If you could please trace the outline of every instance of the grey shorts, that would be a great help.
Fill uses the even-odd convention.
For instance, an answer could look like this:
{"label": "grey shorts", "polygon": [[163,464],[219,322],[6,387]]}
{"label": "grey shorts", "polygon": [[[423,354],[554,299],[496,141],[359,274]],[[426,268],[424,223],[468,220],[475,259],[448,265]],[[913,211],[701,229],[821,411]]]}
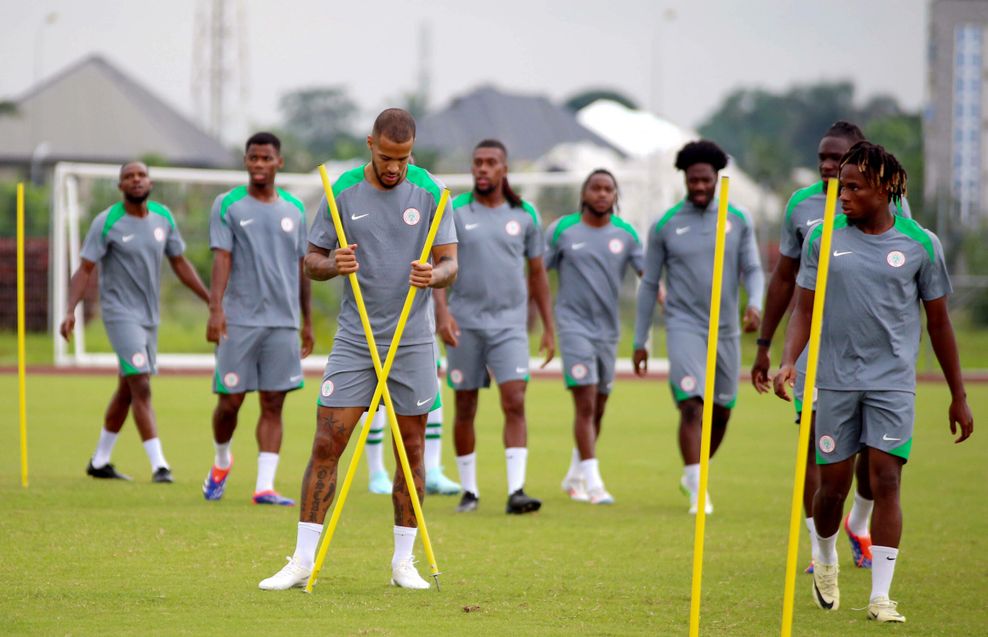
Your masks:
{"label": "grey shorts", "polygon": [[304,383],[302,371],[298,330],[294,328],[286,328],[227,325],[227,337],[222,339],[216,349],[216,360],[213,387],[214,393],[225,394],[237,394],[253,391],[289,391],[303,387]]}
{"label": "grey shorts", "polygon": [[[669,381],[674,400],[678,403],[691,398],[704,398],[707,347],[705,335],[679,330],[668,330],[666,344],[670,366]],[[740,364],[740,345],[738,337],[726,337],[719,339],[714,394],[714,404],[733,409],[736,402]]]}
{"label": "grey shorts", "polygon": [[491,374],[497,383],[529,379],[529,346],[527,333],[524,329],[509,328],[496,330],[474,329],[461,329],[458,347],[446,347],[447,359],[447,384],[455,390],[473,390],[490,387]]}
{"label": "grey shorts", "polygon": [[[336,339],[326,365],[317,404],[327,407],[368,407],[379,382],[366,344]],[[437,401],[438,385],[434,345],[430,343],[399,346],[388,380],[388,388],[397,414],[409,416],[427,414]],[[383,365],[387,352],[387,345],[382,349],[379,345],[379,354]]]}
{"label": "grey shorts", "polygon": [[104,322],[105,330],[112,347],[118,358],[119,372],[121,376],[156,373],[157,326],[145,326],[135,322],[118,321]]}
{"label": "grey shorts", "polygon": [[617,342],[593,339],[589,336],[571,332],[565,332],[559,334],[559,344],[563,367],[565,384],[569,388],[580,386],[596,385],[599,394],[609,394],[613,389]]}
{"label": "grey shorts", "polygon": [[817,464],[830,464],[849,459],[867,446],[907,460],[911,450],[915,408],[915,394],[907,391],[848,391],[819,389],[816,409],[815,441]]}

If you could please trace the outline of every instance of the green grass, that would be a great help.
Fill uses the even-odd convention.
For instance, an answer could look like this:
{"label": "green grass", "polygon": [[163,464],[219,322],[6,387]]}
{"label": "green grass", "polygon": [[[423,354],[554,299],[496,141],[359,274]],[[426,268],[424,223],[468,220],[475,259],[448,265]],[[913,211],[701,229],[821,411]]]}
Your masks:
{"label": "green grass", "polygon": [[[483,393],[478,422],[481,509],[475,515],[454,514],[455,497],[429,497],[425,511],[442,575],[442,593],[395,590],[388,586],[391,545],[390,499],[366,493],[366,470],[362,466],[315,594],[259,592],[257,582],[277,570],[294,546],[296,510],[258,508],[248,503],[254,480],[256,399],[248,401],[233,448],[237,461],[223,502],[205,503],[198,490],[212,457],[209,417],[213,402],[207,377],[156,377],[154,400],[165,450],[178,480],[175,485],[155,485],[133,426],[128,422],[115,451],[115,464],[138,479],[128,484],[97,482],[83,476],[114,376],[30,376],[29,383],[31,486],[19,487],[15,376],[3,374],[0,463],[0,578],[6,585],[0,604],[0,634],[181,634],[558,635],[681,635],[687,633],[694,524],[677,489],[681,466],[675,443],[675,415],[666,385],[656,382],[620,381],[609,408],[599,452],[603,474],[618,504],[606,509],[570,502],[558,488],[571,449],[569,398],[558,381],[533,381],[528,406],[530,427],[528,492],[545,499],[542,513],[523,517],[504,516],[504,465],[495,395]],[[711,492],[717,511],[707,522],[701,634],[755,636],[778,634],[795,440],[789,405],[745,387],[723,449],[712,465]],[[940,385],[920,385],[916,441],[904,478],[905,533],[893,593],[909,623],[892,629],[898,635],[970,635],[984,633],[984,585],[988,564],[988,517],[984,500],[986,439],[982,432],[963,445],[952,445],[945,422],[948,395]],[[797,576],[795,635],[887,634],[890,628],[872,625],[857,608],[867,603],[870,575],[850,566],[848,546],[841,537],[843,607],[832,614],[814,608],[806,575]],[[316,382],[287,400],[285,440],[278,483],[285,493],[296,494],[313,431]],[[971,392],[974,414],[988,413],[988,394],[974,387]],[[455,477],[449,434],[444,459]],[[804,537],[799,570],[809,557]]]}

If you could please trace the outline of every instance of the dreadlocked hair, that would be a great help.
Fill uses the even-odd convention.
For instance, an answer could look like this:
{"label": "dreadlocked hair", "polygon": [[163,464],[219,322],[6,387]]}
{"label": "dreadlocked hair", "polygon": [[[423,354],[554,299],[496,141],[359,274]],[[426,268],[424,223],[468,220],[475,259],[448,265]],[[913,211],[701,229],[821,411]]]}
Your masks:
{"label": "dreadlocked hair", "polygon": [[907,173],[897,159],[882,146],[865,141],[861,141],[853,145],[850,149],[842,158],[840,164],[841,169],[848,164],[856,166],[871,186],[888,191],[890,202],[899,205],[907,193]]}
{"label": "dreadlocked hair", "polygon": [[[511,208],[517,208],[522,207],[523,202],[522,197],[515,192],[509,184],[507,175],[505,175],[501,183],[502,194]],[[502,151],[506,162],[508,155],[507,149],[504,144],[500,141],[496,139],[484,139],[475,146],[474,150],[482,148],[494,148]]]}
{"label": "dreadlocked hair", "polygon": [[587,188],[592,178],[598,175],[606,175],[611,179],[615,187],[615,200],[613,208],[615,214],[618,214],[619,208],[619,198],[620,190],[616,179],[612,172],[604,168],[597,168],[592,171],[585,179],[580,188],[580,206],[581,210],[585,209],[587,205],[584,196]]}

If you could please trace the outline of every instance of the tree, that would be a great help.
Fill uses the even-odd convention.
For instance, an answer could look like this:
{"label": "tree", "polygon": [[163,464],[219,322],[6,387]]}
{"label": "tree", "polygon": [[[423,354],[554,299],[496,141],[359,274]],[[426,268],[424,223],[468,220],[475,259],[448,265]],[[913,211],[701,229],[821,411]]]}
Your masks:
{"label": "tree", "polygon": [[564,103],[564,107],[571,112],[575,113],[597,100],[610,100],[618,103],[630,109],[637,110],[638,106],[634,101],[625,95],[614,90],[598,88],[584,90],[569,97]]}
{"label": "tree", "polygon": [[359,111],[358,106],[347,94],[345,88],[332,86],[302,89],[285,94],[280,100],[279,107],[284,121],[283,128],[292,138],[298,140],[312,156],[322,159],[344,159],[352,157],[355,150],[360,148],[358,138],[353,134],[355,118]]}

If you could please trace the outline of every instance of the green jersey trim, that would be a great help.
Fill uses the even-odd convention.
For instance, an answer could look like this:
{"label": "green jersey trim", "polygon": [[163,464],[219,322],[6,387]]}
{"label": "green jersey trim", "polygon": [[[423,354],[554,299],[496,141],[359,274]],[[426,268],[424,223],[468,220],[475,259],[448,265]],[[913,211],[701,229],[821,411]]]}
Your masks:
{"label": "green jersey trim", "polygon": [[537,227],[541,227],[541,218],[535,206],[526,200],[522,199],[521,206],[531,217],[533,222]]}
{"label": "green jersey trim", "polygon": [[431,194],[437,205],[441,197],[442,190],[438,183],[427,171],[419,167],[410,164],[407,168],[406,179],[414,185],[425,190]]}
{"label": "green jersey trim", "polygon": [[613,214],[611,214],[610,223],[615,226],[629,233],[639,246],[641,243],[636,231],[627,221]]}
{"label": "green jersey trim", "polygon": [[728,203],[728,212],[734,215],[742,220],[745,224],[749,223],[747,217],[739,209]]}
{"label": "green jersey trim", "polygon": [[560,218],[551,238],[551,246],[555,248],[558,243],[559,238],[564,231],[580,222],[581,214],[580,212],[574,212]]}
{"label": "green jersey trim", "polygon": [[136,375],[142,373],[137,368],[132,365],[122,357],[118,355],[118,359],[120,364],[120,375],[125,376]]}
{"label": "green jersey trim", "polygon": [[126,214],[123,203],[121,202],[116,202],[109,210],[103,226],[101,235],[104,240],[110,230],[115,223]]}
{"label": "green jersey trim", "polygon": [[159,202],[149,200],[147,205],[150,212],[164,217],[168,222],[171,228],[175,229],[176,226],[174,218],[172,214],[168,208]]}
{"label": "green jersey trim", "polygon": [[792,194],[786,208],[785,216],[785,220],[789,221],[793,211],[800,203],[816,195],[825,194],[824,183],[822,180],[812,185],[798,190]]}
{"label": "green jersey trim", "polygon": [[343,173],[333,185],[332,190],[334,197],[338,197],[346,190],[358,184],[364,180],[364,172],[365,166],[359,166]]}
{"label": "green jersey trim", "polygon": [[238,186],[227,193],[221,202],[220,211],[220,218],[223,223],[228,225],[226,218],[229,208],[238,201],[248,196],[248,190],[246,186]]}
{"label": "green jersey trim", "polygon": [[303,220],[305,217],[304,205],[302,201],[289,192],[281,188],[276,188],[279,195],[298,209]]}
{"label": "green jersey trim", "polygon": [[[805,242],[806,246],[806,254],[808,257],[811,253],[813,241],[822,236],[823,224],[818,222],[813,228],[810,234],[809,239]],[[841,214],[836,216],[834,220],[833,229],[836,230],[847,226],[847,219],[845,215]]]}
{"label": "green jersey trim", "polygon": [[683,208],[685,201],[681,201],[665,212],[661,218],[656,223],[654,227],[654,231],[656,234],[660,232],[665,225]]}
{"label": "green jersey trim", "polygon": [[468,206],[474,199],[473,192],[467,192],[456,196],[452,201],[452,205],[454,210],[461,207]]}
{"label": "green jersey trim", "polygon": [[903,458],[904,460],[908,460],[910,454],[913,441],[912,436],[908,440],[901,445],[887,451],[889,454]]}
{"label": "green jersey trim", "polygon": [[898,215],[895,215],[894,228],[904,235],[920,244],[926,251],[930,259],[931,263],[935,263],[936,258],[933,243],[926,231],[915,221]]}

